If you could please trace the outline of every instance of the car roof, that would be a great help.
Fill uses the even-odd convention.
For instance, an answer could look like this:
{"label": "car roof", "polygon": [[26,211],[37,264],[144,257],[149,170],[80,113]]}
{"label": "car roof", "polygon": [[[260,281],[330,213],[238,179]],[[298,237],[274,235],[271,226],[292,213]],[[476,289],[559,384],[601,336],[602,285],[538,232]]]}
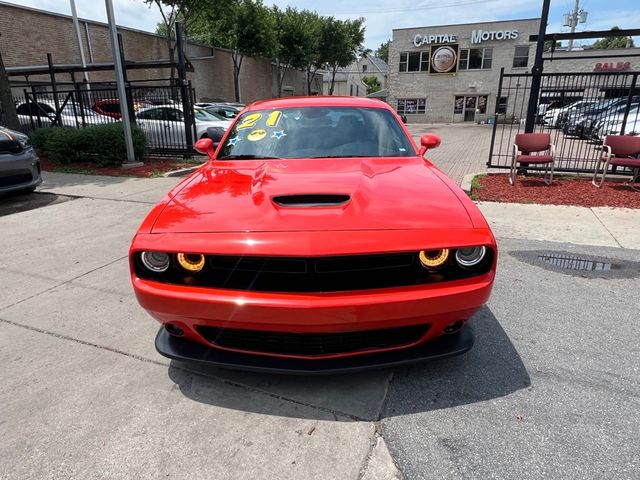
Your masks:
{"label": "car roof", "polygon": [[321,107],[348,107],[375,108],[392,110],[387,104],[379,100],[362,97],[340,96],[301,96],[299,97],[294,97],[278,98],[258,101],[251,104],[246,107],[247,111],[280,108]]}

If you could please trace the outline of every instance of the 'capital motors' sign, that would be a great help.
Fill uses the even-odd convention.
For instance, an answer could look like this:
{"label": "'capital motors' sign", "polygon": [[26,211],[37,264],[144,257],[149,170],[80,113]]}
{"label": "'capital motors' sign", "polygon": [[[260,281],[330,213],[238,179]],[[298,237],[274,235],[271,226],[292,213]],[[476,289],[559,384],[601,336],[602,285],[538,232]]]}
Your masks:
{"label": "'capital motors' sign", "polygon": [[458,41],[457,35],[449,34],[438,34],[426,35],[416,34],[414,37],[414,45],[417,47],[427,44],[433,44],[454,43]]}
{"label": "'capital motors' sign", "polygon": [[471,34],[471,43],[476,44],[480,43],[484,41],[495,40],[511,40],[516,39],[520,36],[518,30],[503,30],[493,31],[473,30]]}

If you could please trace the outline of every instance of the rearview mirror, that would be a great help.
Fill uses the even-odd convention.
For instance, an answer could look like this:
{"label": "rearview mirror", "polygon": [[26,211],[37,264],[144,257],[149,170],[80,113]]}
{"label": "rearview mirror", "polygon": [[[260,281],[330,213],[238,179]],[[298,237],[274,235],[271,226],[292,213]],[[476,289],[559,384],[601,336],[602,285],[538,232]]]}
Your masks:
{"label": "rearview mirror", "polygon": [[440,145],[441,141],[440,137],[436,135],[432,134],[423,134],[420,139],[421,147],[419,151],[419,155],[422,156],[430,149],[436,148]]}
{"label": "rearview mirror", "polygon": [[208,156],[210,161],[215,159],[214,154],[214,141],[210,138],[201,138],[195,142],[194,147],[197,152]]}

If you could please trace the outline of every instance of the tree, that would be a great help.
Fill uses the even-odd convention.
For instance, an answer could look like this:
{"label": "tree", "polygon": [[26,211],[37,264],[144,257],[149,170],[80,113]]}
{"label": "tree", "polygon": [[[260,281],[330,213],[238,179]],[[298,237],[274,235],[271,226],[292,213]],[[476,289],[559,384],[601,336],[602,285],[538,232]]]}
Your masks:
{"label": "tree", "polygon": [[386,63],[388,63],[389,49],[391,42],[391,40],[387,40],[386,42],[381,43],[379,47],[377,48],[375,52],[375,56],[381,59]]}
{"label": "tree", "polygon": [[[634,43],[632,37],[622,36],[614,36],[612,37],[607,37],[597,40],[593,45],[593,49],[604,49],[627,48],[634,48]],[[615,31],[620,30],[619,26],[614,26],[610,31]]]}
{"label": "tree", "polygon": [[[550,52],[552,48],[553,44],[553,40],[546,40],[544,43],[543,51],[546,52]],[[556,41],[555,49],[558,49],[562,47],[562,42],[560,41]]]}
{"label": "tree", "polygon": [[307,12],[301,12],[288,6],[285,12],[274,7],[272,11],[275,25],[277,42],[275,55],[278,74],[278,96],[282,95],[283,82],[288,69],[304,69],[317,52],[318,42],[316,37],[315,24],[316,19]]}
{"label": "tree", "polygon": [[331,71],[331,82],[329,90],[329,95],[333,95],[335,84],[335,78],[338,68],[342,68],[346,67],[355,60],[356,55],[361,48],[364,37],[364,19],[350,20],[342,21],[329,17],[323,24],[323,28],[321,33],[320,50],[323,54],[323,61]]}
{"label": "tree", "polygon": [[220,8],[208,8],[202,18],[192,27],[191,32],[195,38],[211,45],[230,49],[234,68],[235,101],[240,102],[241,96],[239,79],[244,57],[272,57],[276,52],[277,43],[275,18],[271,11],[264,6],[261,0],[214,0]]}
{"label": "tree", "polygon": [[[211,7],[212,0],[143,0],[150,7],[155,4],[161,13],[162,21],[156,26],[156,33],[163,36],[165,40],[170,61],[174,63],[176,50],[175,39],[175,22],[182,22],[184,26],[185,32],[197,21],[206,9]],[[171,79],[175,78],[175,69],[171,66]]]}
{"label": "tree", "polygon": [[373,76],[365,76],[362,78],[362,82],[366,85],[367,91],[367,95],[374,93],[380,90],[381,89],[381,85],[377,77]]}
{"label": "tree", "polygon": [[14,102],[8,77],[3,60],[1,50],[0,52],[0,110],[4,115],[4,121],[7,127],[11,129],[18,130],[20,126]]}

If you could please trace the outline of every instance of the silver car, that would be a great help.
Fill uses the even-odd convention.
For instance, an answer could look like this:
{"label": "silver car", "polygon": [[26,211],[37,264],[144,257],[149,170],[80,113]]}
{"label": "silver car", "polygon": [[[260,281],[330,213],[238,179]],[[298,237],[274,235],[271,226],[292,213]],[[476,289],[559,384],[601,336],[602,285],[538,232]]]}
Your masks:
{"label": "silver car", "polygon": [[18,191],[33,191],[42,181],[40,169],[40,162],[34,150],[31,146],[28,135],[0,126],[0,193],[4,193]]}

